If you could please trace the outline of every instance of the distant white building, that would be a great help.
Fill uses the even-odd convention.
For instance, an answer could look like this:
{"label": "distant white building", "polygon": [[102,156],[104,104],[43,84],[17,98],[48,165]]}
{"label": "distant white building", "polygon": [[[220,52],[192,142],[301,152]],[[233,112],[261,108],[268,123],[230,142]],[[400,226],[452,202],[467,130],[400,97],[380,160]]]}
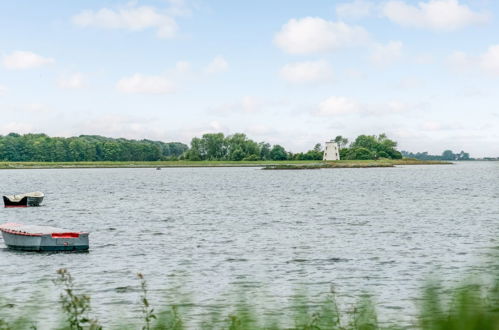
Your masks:
{"label": "distant white building", "polygon": [[330,141],[325,143],[325,148],[323,156],[323,160],[328,161],[340,160],[339,150],[339,146],[336,142],[332,141]]}

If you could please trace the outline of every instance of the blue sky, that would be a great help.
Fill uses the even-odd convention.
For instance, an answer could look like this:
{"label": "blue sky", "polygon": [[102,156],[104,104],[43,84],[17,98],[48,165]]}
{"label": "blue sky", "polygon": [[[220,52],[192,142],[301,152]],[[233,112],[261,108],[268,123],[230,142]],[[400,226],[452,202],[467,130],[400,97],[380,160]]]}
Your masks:
{"label": "blue sky", "polygon": [[399,142],[400,149],[441,153],[443,149],[466,150],[476,157],[499,155],[499,93],[499,44],[497,16],[499,3],[485,0],[367,1],[212,1],[194,0],[116,1],[28,1],[0,2],[0,106],[3,116],[0,126],[0,134],[42,132],[55,136],[94,134],[117,137],[189,142],[191,138],[208,132],[245,133],[252,139],[281,144],[294,152],[306,150],[337,135],[353,138],[360,134],[386,133]]}

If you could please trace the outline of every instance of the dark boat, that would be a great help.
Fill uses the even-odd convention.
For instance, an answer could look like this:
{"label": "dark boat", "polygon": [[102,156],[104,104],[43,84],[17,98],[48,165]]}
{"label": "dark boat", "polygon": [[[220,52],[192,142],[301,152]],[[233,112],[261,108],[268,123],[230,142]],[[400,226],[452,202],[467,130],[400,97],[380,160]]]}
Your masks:
{"label": "dark boat", "polygon": [[89,249],[89,233],[85,232],[78,232],[54,227],[30,225],[25,225],[14,223],[7,223],[0,225],[0,230],[2,233],[3,239],[8,248],[26,251],[85,251]]}
{"label": "dark boat", "polygon": [[31,192],[23,194],[15,195],[4,195],[3,198],[5,207],[18,207],[39,206],[42,202],[45,195],[41,192]]}

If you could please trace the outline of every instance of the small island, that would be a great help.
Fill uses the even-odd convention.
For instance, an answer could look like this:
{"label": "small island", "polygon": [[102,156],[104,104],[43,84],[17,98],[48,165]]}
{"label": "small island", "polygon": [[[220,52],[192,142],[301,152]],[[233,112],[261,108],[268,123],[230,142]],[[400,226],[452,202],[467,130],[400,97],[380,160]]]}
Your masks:
{"label": "small island", "polygon": [[429,159],[420,159],[404,156],[420,155],[397,151],[397,142],[388,138],[386,134],[372,135],[360,135],[350,143],[348,139],[339,135],[332,142],[338,146],[340,160],[328,161],[324,160],[324,152],[322,144],[318,143],[309,151],[296,153],[290,152],[280,145],[254,141],[241,132],[226,136],[222,133],[209,133],[191,140],[190,146],[179,142],[163,142],[159,141],[118,139],[92,135],[81,135],[77,137],[50,137],[44,134],[23,134],[11,133],[0,137],[0,169],[88,168],[146,168],[181,167],[258,167],[267,170],[300,170],[304,169],[393,167],[400,165],[426,165],[451,164],[450,160],[466,160],[461,158]]}

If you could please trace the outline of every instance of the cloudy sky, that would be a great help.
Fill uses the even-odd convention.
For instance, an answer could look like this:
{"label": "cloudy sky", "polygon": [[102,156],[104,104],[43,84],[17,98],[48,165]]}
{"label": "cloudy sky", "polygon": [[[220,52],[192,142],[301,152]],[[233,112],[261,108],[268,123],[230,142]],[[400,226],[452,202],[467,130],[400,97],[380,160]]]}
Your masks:
{"label": "cloudy sky", "polygon": [[295,152],[306,150],[337,135],[352,137],[362,134],[386,133],[399,142],[400,149],[440,153],[446,148],[469,151],[475,157],[499,155],[499,2],[490,0],[389,0],[385,1],[271,0],[234,1],[227,0],[71,1],[62,0],[40,1],[0,1],[0,134],[42,132],[55,136],[94,134],[116,137],[188,142],[191,138],[208,132],[243,133],[256,140],[278,143]]}

